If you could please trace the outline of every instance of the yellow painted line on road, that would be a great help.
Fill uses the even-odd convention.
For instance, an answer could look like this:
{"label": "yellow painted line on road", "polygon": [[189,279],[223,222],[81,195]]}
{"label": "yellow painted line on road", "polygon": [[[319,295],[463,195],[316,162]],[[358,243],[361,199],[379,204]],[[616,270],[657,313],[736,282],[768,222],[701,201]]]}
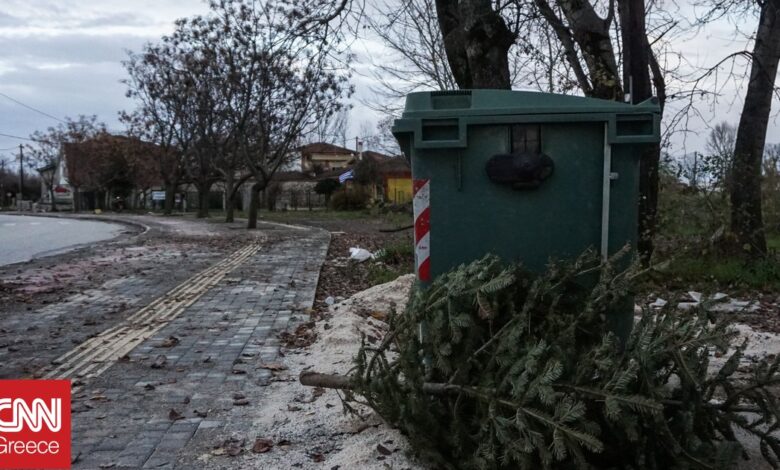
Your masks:
{"label": "yellow painted line on road", "polygon": [[144,341],[152,336],[175,318],[217,284],[230,272],[254,255],[260,250],[260,242],[253,242],[235,252],[223,260],[193,276],[130,316],[123,322],[82,343],[52,362],[58,366],[44,376],[48,378],[66,379],[71,378],[90,378],[102,374],[118,360]]}

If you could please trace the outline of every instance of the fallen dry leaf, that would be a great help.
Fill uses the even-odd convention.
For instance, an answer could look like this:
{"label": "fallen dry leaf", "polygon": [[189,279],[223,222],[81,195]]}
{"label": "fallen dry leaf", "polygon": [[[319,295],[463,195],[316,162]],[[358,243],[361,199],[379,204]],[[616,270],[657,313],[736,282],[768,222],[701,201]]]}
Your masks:
{"label": "fallen dry leaf", "polygon": [[232,456],[236,456],[240,454],[243,449],[243,445],[244,441],[236,438],[231,438],[224,441],[223,447],[228,455]]}
{"label": "fallen dry leaf", "polygon": [[167,362],[167,357],[164,355],[158,355],[155,360],[151,365],[151,368],[155,369],[159,369],[164,367]]}
{"label": "fallen dry leaf", "polygon": [[273,440],[266,438],[257,438],[252,448],[252,452],[257,453],[265,453],[269,451],[273,448]]}
{"label": "fallen dry leaf", "polygon": [[162,341],[158,346],[158,347],[169,348],[179,344],[180,341],[178,337],[174,336],[169,336],[169,337]]}
{"label": "fallen dry leaf", "polygon": [[388,317],[388,315],[384,312],[376,311],[372,311],[371,313],[370,311],[370,316],[375,319],[382,321],[386,321]]}

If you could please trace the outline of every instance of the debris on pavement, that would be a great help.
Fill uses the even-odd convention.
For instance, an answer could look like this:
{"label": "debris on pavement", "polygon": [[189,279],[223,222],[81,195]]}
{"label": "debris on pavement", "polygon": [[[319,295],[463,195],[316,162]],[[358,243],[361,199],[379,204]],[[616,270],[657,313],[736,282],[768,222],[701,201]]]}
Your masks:
{"label": "debris on pavement", "polygon": [[365,249],[357,247],[352,247],[349,249],[350,255],[349,259],[359,262],[363,262],[369,259],[373,259],[374,255],[369,251]]}
{"label": "debris on pavement", "polygon": [[[743,300],[732,298],[727,294],[719,292],[710,296],[706,296],[700,292],[690,291],[686,293],[686,299],[678,303],[676,307],[682,310],[689,310],[703,305],[708,311],[724,313],[749,313],[756,312],[759,308],[759,303],[751,300]],[[658,296],[653,302],[646,304],[652,309],[661,309],[667,305],[668,301]]]}
{"label": "debris on pavement", "polygon": [[[324,314],[334,305],[346,299],[355,294],[371,287],[378,283],[372,276],[372,271],[378,267],[376,261],[369,261],[360,263],[350,260],[348,256],[350,248],[359,247],[376,254],[389,246],[413,246],[414,242],[410,233],[394,233],[390,234],[377,232],[371,225],[361,221],[349,221],[350,225],[337,232],[331,232],[331,241],[326,260],[322,268],[315,301],[314,310],[316,314]],[[412,262],[410,257],[409,269],[404,272],[411,272],[411,266]]]}
{"label": "debris on pavement", "polygon": [[167,357],[164,355],[158,355],[155,360],[151,365],[150,367],[154,369],[160,369],[164,367],[166,365],[167,361]]}
{"label": "debris on pavement", "polygon": [[271,439],[263,438],[257,438],[252,448],[252,452],[257,453],[264,453],[270,451],[273,447],[273,442]]}
{"label": "debris on pavement", "polygon": [[[264,411],[255,418],[256,432],[272,443],[280,443],[265,451],[265,440],[260,446],[265,452],[242,453],[240,466],[266,469],[311,468],[372,469],[401,468],[413,470],[426,468],[409,455],[410,447],[398,430],[391,428],[368,408],[357,409],[364,419],[344,413],[341,398],[336,391],[302,386],[296,381],[271,382],[259,403],[252,405]],[[405,275],[394,281],[373,287],[332,306],[325,318],[313,327],[318,339],[308,347],[286,350],[284,366],[289,369],[278,371],[295,378],[304,370],[312,369],[328,373],[346,373],[353,367],[353,359],[359,348],[361,335],[382,336],[387,329],[387,324],[376,317],[388,318],[394,311],[402,311],[405,307],[414,279],[414,275]]]}

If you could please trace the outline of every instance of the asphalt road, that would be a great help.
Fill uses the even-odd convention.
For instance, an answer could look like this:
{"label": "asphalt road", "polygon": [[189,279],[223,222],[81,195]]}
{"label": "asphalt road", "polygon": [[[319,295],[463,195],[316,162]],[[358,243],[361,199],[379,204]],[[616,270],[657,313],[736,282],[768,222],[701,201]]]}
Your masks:
{"label": "asphalt road", "polygon": [[65,251],[80,245],[110,239],[118,235],[125,228],[120,225],[96,221],[53,218],[9,215],[0,215],[0,266],[26,261],[34,258]]}

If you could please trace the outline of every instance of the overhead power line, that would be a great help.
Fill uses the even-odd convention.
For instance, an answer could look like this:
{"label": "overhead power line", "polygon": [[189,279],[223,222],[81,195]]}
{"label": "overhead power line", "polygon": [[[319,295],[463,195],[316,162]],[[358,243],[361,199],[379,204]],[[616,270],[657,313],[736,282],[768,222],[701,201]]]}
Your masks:
{"label": "overhead power line", "polygon": [[11,97],[4,93],[0,93],[0,97],[1,96],[17,104],[30,110],[60,122],[65,123],[67,122],[57,117],[45,112],[28,105],[16,99]]}
{"label": "overhead power line", "polygon": [[36,142],[37,140],[25,137],[18,136],[9,134],[1,133],[0,132],[0,136],[10,138],[28,141],[31,141]]}
{"label": "overhead power line", "polygon": [[[22,140],[39,143],[44,143],[49,144],[53,143],[52,141],[40,139],[36,139],[8,134],[2,133],[0,133],[0,137],[4,137]],[[13,147],[15,149],[19,147]]]}

